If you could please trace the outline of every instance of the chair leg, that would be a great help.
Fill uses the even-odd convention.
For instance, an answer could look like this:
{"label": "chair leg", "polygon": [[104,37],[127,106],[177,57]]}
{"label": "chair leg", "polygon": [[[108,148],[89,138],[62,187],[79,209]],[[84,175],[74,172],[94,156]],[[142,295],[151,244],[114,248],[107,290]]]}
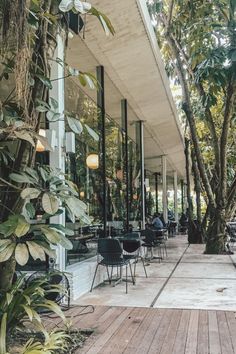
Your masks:
{"label": "chair leg", "polygon": [[108,277],[109,284],[111,284],[111,279],[109,273],[108,266],[106,266],[107,273]]}
{"label": "chair leg", "polygon": [[112,265],[111,272],[111,277],[110,278],[112,283],[113,268],[113,267]]}
{"label": "chair leg", "polygon": [[135,259],[134,264],[134,274],[133,275],[135,280],[136,274],[136,265],[138,261],[138,259]]}
{"label": "chair leg", "polygon": [[131,263],[129,263],[130,271],[133,284],[134,286],[135,284],[135,276],[133,275],[132,270]]}
{"label": "chair leg", "polygon": [[148,277],[147,274],[145,265],[143,257],[141,257],[141,259],[143,266],[146,277],[147,278]]}
{"label": "chair leg", "polygon": [[90,292],[92,292],[93,287],[96,275],[98,269],[99,263],[98,263],[96,267],[93,279],[91,287]]}

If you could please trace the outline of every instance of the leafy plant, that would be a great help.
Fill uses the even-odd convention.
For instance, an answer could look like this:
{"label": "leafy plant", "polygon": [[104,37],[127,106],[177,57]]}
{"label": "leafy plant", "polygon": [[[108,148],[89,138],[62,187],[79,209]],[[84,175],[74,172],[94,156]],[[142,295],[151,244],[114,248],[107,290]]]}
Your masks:
{"label": "leafy plant", "polygon": [[[58,315],[65,321],[65,317],[64,314],[60,308],[54,301],[50,300],[50,293],[54,295],[63,293],[66,297],[67,295],[66,290],[59,285],[51,284],[51,278],[52,274],[49,274],[36,279],[32,279],[29,283],[25,282],[25,276],[20,276],[8,291],[1,292],[0,297],[0,321],[1,325],[0,344],[0,353],[5,354],[6,352],[7,344],[7,340],[13,336],[16,329],[22,331],[27,327],[27,323],[31,322],[33,327],[37,330],[43,333],[46,347],[54,342],[55,346],[55,341],[49,335],[42,322],[40,315],[43,311],[51,311]],[[37,347],[36,343],[31,340],[25,345],[26,349]],[[54,339],[57,339],[56,333]],[[64,339],[62,335],[60,339]]]}
{"label": "leafy plant", "polygon": [[[26,1],[18,0],[8,3],[0,2],[1,33],[0,38],[0,84],[1,88],[0,115],[0,204],[0,319],[1,323],[0,346],[0,354],[6,354],[6,337],[17,326],[22,326],[26,316],[32,324],[36,324],[45,337],[45,341],[41,343],[30,340],[25,346],[22,353],[54,353],[62,345],[63,335],[56,332],[49,337],[40,321],[40,309],[45,308],[63,316],[58,306],[46,298],[48,291],[43,280],[36,281],[24,289],[22,277],[14,286],[12,282],[16,263],[23,266],[28,262],[29,256],[44,261],[46,256],[55,257],[55,251],[50,247],[60,245],[69,250],[72,246],[67,237],[72,233],[65,226],[51,222],[51,217],[63,213],[65,209],[73,223],[77,219],[87,223],[91,222],[86,213],[86,205],[79,200],[76,188],[61,171],[45,166],[35,166],[36,145],[39,140],[47,151],[53,151],[46,137],[39,134],[42,122],[53,122],[63,119],[65,115],[72,118],[68,119],[69,128],[79,134],[83,131],[78,118],[64,112],[59,112],[58,103],[50,94],[53,84],[51,77],[52,56],[57,45],[58,32],[63,33],[64,46],[69,32],[65,12],[72,11],[81,15],[85,14],[97,17],[106,33],[114,34],[114,29],[106,16],[86,2],[77,0],[71,1],[38,0]],[[98,86],[95,77],[90,73],[69,67],[63,60],[57,58],[56,63],[64,68],[65,77],[55,79],[60,81],[69,76],[78,76],[80,83],[94,89]],[[85,126],[86,131],[97,141],[98,137],[95,131]],[[40,222],[34,223],[38,208],[42,211]]]}

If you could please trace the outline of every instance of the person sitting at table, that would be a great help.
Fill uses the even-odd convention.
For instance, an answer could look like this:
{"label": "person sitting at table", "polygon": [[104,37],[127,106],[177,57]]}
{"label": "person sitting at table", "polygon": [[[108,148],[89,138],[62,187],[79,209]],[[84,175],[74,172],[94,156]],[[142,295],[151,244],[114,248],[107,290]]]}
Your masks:
{"label": "person sitting at table", "polygon": [[154,214],[154,217],[152,221],[152,225],[156,230],[160,230],[163,229],[163,224],[160,218],[160,214],[159,213],[155,213],[157,214]]}

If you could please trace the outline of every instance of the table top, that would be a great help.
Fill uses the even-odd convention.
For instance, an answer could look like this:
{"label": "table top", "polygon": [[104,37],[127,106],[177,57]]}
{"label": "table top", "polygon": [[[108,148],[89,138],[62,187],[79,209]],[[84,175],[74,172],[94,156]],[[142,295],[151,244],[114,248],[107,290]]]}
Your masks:
{"label": "table top", "polygon": [[74,241],[81,240],[85,240],[93,238],[97,237],[96,236],[95,234],[80,234],[78,235],[71,236],[70,235],[69,240]]}

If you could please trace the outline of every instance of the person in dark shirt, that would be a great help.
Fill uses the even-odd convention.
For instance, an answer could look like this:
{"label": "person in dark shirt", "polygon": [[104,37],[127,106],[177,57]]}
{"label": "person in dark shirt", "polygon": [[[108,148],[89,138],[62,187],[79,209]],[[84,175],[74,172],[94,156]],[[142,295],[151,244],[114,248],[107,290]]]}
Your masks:
{"label": "person in dark shirt", "polygon": [[163,229],[163,224],[160,218],[160,214],[155,214],[152,222],[152,226],[156,229],[158,230]]}

